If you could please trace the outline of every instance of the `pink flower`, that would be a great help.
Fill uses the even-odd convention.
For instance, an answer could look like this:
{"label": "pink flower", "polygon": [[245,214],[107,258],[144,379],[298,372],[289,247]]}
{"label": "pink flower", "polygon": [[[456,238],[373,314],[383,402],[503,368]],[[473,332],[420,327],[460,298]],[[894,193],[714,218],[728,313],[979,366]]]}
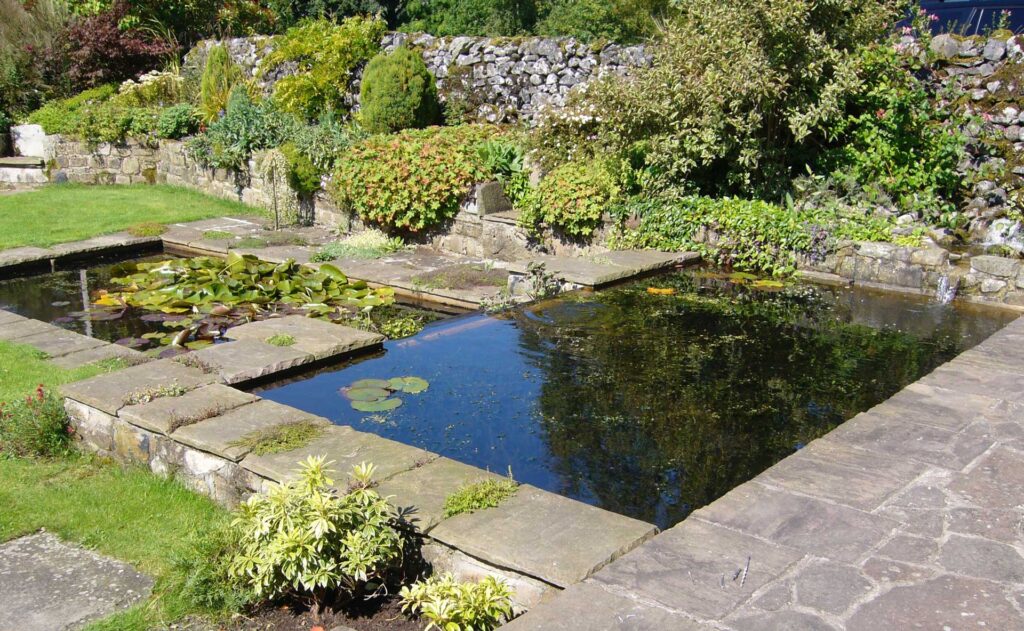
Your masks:
{"label": "pink flower", "polygon": [[875,113],[876,117],[880,120],[884,119],[887,113],[885,109],[881,108],[880,108]]}

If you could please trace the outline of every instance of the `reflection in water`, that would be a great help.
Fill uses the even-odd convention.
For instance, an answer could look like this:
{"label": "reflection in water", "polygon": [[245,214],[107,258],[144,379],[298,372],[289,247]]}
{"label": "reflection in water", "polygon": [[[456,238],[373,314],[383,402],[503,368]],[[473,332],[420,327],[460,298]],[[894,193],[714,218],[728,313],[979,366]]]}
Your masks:
{"label": "reflection in water", "polygon": [[[850,417],[874,405],[1001,327],[1011,316],[989,312],[969,312],[944,305],[858,291],[797,287],[771,293],[690,274],[678,274],[603,292],[572,295],[536,305],[500,319],[474,315],[434,325],[413,339],[389,344],[383,356],[345,366],[263,392],[262,396],[500,473],[511,467],[516,479],[668,527]],[[411,374],[431,381],[429,392],[404,398],[404,406],[386,416],[356,413],[336,391],[358,379],[392,377]],[[649,283],[678,291],[674,296],[652,296],[645,291]]]}

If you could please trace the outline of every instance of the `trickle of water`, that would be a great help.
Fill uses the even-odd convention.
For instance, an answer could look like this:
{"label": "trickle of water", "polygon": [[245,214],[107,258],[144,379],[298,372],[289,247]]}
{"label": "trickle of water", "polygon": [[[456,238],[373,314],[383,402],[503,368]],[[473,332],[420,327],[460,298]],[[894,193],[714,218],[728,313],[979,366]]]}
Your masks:
{"label": "trickle of water", "polygon": [[942,275],[938,282],[935,297],[938,302],[942,304],[950,304],[955,298],[957,293],[959,282],[958,278],[951,280],[948,275]]}

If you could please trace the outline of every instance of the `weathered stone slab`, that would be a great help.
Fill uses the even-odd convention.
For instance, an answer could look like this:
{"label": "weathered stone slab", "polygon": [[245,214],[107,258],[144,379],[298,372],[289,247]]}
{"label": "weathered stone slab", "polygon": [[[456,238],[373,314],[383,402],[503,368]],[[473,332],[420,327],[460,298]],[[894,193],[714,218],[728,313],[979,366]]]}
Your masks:
{"label": "weathered stone slab", "polygon": [[762,474],[761,479],[767,484],[832,501],[866,511],[875,509],[890,496],[914,480],[926,468],[923,464],[856,449],[838,442],[814,441],[799,452],[783,460]]}
{"label": "weathered stone slab", "polygon": [[578,582],[654,535],[658,531],[653,525],[613,513],[523,484],[514,496],[498,507],[456,516],[441,522],[431,532],[432,538],[498,566],[510,568],[558,586],[564,587]]}
{"label": "weathered stone slab", "polygon": [[975,423],[960,432],[953,432],[929,425],[918,424],[890,414],[884,407],[877,407],[869,412],[857,415],[820,440],[831,442],[838,442],[897,457],[910,458],[921,462],[952,469],[960,469],[973,460],[991,446],[993,441],[983,422]]}
{"label": "weathered stone slab", "polygon": [[160,237],[135,237],[125,232],[99,236],[84,240],[55,245],[51,247],[52,251],[61,256],[90,253],[149,244],[157,244],[161,241]]}
{"label": "weathered stone slab", "polygon": [[427,463],[437,457],[429,452],[371,434],[356,431],[348,427],[331,425],[327,427],[323,435],[302,448],[288,452],[260,455],[251,454],[242,461],[242,466],[256,474],[273,480],[284,481],[291,479],[294,474],[298,463],[310,455],[325,456],[335,474],[334,479],[339,489],[345,489],[353,466],[363,463],[371,463],[376,466],[375,480],[381,482],[401,472],[410,470]]}
{"label": "weathered stone slab", "polygon": [[170,360],[160,360],[130,367],[120,371],[101,375],[85,380],[62,386],[61,391],[64,396],[111,414],[116,414],[134,394],[176,384],[184,388],[191,389],[211,383],[215,380],[214,376]]}
{"label": "weathered stone slab", "polygon": [[0,546],[0,627],[14,631],[60,631],[80,628],[89,622],[123,610],[146,598],[152,589],[153,580],[127,564],[63,542],[53,535],[45,532],[19,538]]}
{"label": "weathered stone slab", "polygon": [[654,605],[649,605],[609,591],[594,583],[584,582],[570,587],[555,599],[541,604],[524,615],[501,628],[510,631],[576,631],[585,629],[589,631],[712,631],[715,627],[702,624]]}
{"label": "weathered stone slab", "polygon": [[232,248],[232,250],[244,255],[252,255],[257,256],[260,260],[275,263],[280,263],[290,259],[302,264],[309,264],[315,251],[314,249],[306,246],[269,246],[264,248]]}
{"label": "weathered stone slab", "polygon": [[44,248],[34,247],[20,247],[0,251],[0,267],[13,266],[31,262],[48,260],[55,257],[56,253],[52,250]]}
{"label": "weathered stone slab", "polygon": [[310,354],[317,360],[354,353],[361,350],[379,347],[386,338],[382,335],[299,315],[293,315],[254,322],[235,327],[228,331],[228,337],[234,340],[247,340],[263,342],[275,335],[289,335],[295,338],[295,343],[287,348]]}
{"label": "weathered stone slab", "polygon": [[1024,557],[1012,546],[1002,543],[979,538],[951,535],[941,546],[938,561],[940,566],[953,573],[991,580],[1001,584],[1020,583],[1024,582]]}
{"label": "weathered stone slab", "polygon": [[0,324],[0,340],[9,341],[19,343],[22,338],[40,334],[49,334],[61,330],[57,327],[37,320],[25,318],[21,320],[11,321],[5,324]]}
{"label": "weathered stone slab", "polygon": [[20,315],[4,309],[0,309],[0,326],[23,321],[29,319]]}
{"label": "weathered stone slab", "polygon": [[24,337],[18,338],[18,343],[29,345],[44,353],[51,358],[60,357],[81,351],[85,351],[107,345],[108,343],[104,341],[59,328],[55,328],[55,330],[47,331]]}
{"label": "weathered stone slab", "polygon": [[237,384],[273,375],[314,360],[311,354],[292,348],[275,346],[254,340],[240,340],[218,344],[192,352],[195,359],[214,370],[223,382],[229,384]]}
{"label": "weathered stone slab", "polygon": [[968,358],[963,359],[959,358],[939,367],[917,383],[957,391],[962,393],[979,395],[997,399],[1003,399],[1020,402],[1024,402],[1024,372],[1013,370],[993,362],[982,362]]}
{"label": "weathered stone slab", "polygon": [[518,274],[526,274],[529,263],[543,263],[546,271],[560,280],[588,287],[596,287],[619,281],[660,269],[664,269],[698,260],[700,256],[694,253],[669,253],[645,250],[625,252],[609,252],[590,258],[563,256],[537,256],[530,260],[516,261],[509,264],[509,271]]}
{"label": "weathered stone slab", "polygon": [[783,573],[804,555],[788,547],[779,546],[697,519],[690,518],[614,562],[596,574],[591,581],[612,587],[614,592],[642,594],[643,599],[679,611],[684,611],[701,618],[720,619],[749,598],[756,591]]}
{"label": "weathered stone slab", "polygon": [[820,557],[851,563],[857,561],[897,527],[898,523],[887,518],[818,500],[767,488],[755,482],[749,482],[734,489],[718,500],[694,513],[702,519]]}
{"label": "weathered stone slab", "polygon": [[136,365],[149,362],[154,360],[144,354],[117,344],[104,344],[100,346],[70,353],[60,357],[51,359],[51,363],[64,369],[72,369],[110,359],[123,359],[129,365]]}
{"label": "weathered stone slab", "polygon": [[488,479],[501,479],[501,476],[443,457],[416,468],[399,474],[379,485],[378,490],[383,496],[393,496],[391,501],[405,521],[416,528],[420,532],[426,533],[443,520],[445,499],[450,494],[467,484]]}
{"label": "weathered stone slab", "polygon": [[974,395],[918,383],[913,383],[883,403],[886,413],[917,423],[958,431],[963,429],[986,414],[990,417],[998,415],[998,400],[978,395]]}
{"label": "weathered stone slab", "polygon": [[999,584],[981,580],[948,575],[910,585],[899,585],[862,605],[848,621],[846,627],[851,631],[863,631],[883,629],[988,629],[1017,630],[1024,629],[1020,614],[1012,605]]}
{"label": "weathered stone slab", "polygon": [[835,631],[835,627],[828,623],[823,619],[810,613],[784,610],[770,613],[759,613],[738,618],[729,622],[730,628],[736,631],[777,631],[781,630],[792,631]]}
{"label": "weathered stone slab", "polygon": [[991,509],[996,508],[1018,508],[1024,506],[1024,459],[1016,452],[998,447],[990,452],[967,473],[957,475],[953,481],[948,485],[948,489],[974,505]]}
{"label": "weathered stone slab", "polygon": [[250,404],[235,408],[215,417],[182,427],[171,434],[173,439],[188,446],[237,462],[249,453],[250,448],[235,443],[251,432],[269,429],[278,425],[303,421],[328,424],[327,420],[275,402],[264,400],[260,400]]}
{"label": "weathered stone slab", "polygon": [[178,428],[205,420],[250,403],[258,401],[260,397],[220,384],[212,384],[198,388],[178,397],[169,397],[159,398],[147,403],[127,406],[119,411],[118,416],[129,423],[148,430],[166,435],[170,434]]}

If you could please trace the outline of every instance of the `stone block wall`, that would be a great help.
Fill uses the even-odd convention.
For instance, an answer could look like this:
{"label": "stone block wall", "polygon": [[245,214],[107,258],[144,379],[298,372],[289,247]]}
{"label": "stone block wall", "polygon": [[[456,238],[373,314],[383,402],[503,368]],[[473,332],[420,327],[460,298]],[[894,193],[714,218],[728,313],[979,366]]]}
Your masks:
{"label": "stone block wall", "polygon": [[[387,33],[381,43],[383,49],[389,51],[404,43],[420,52],[428,68],[437,78],[440,98],[465,111],[468,120],[508,123],[531,118],[545,105],[559,106],[573,87],[601,75],[610,73],[623,74],[635,67],[649,65],[652,59],[642,46],[622,46],[614,44],[595,46],[569,38],[524,37],[520,38],[436,37],[425,34]],[[223,40],[234,61],[268,93],[276,80],[290,71],[287,67],[278,68],[262,77],[258,66],[274,44],[270,37],[258,37]],[[210,40],[198,43],[186,56],[183,69],[194,77],[200,74],[210,47],[218,42]],[[349,88],[348,100],[353,107],[358,108],[361,70]]]}

